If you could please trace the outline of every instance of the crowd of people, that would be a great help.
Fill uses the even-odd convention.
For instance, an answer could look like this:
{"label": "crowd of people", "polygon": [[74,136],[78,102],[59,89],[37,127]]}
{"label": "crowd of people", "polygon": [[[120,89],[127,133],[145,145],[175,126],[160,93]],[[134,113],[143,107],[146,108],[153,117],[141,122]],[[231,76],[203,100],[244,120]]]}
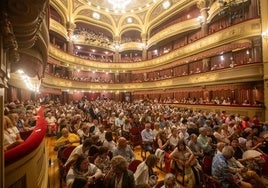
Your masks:
{"label": "crowd of people", "polygon": [[[118,102],[110,100],[101,100],[89,101],[84,97],[80,101],[67,104],[51,101],[46,104],[44,114],[46,118],[48,129],[47,136],[56,136],[55,149],[59,157],[64,148],[71,146],[75,148],[64,165],[69,167],[66,177],[67,187],[82,187],[81,183],[89,187],[133,187],[146,186],[153,187],[158,185],[157,174],[153,168],[159,163],[163,163],[166,174],[162,187],[178,187],[182,184],[186,187],[202,187],[205,183],[204,174],[212,176],[220,187],[265,187],[265,178],[268,174],[267,167],[268,159],[268,125],[264,122],[260,122],[257,116],[251,117],[241,117],[237,114],[229,114],[225,112],[214,113],[207,111],[193,111],[188,109],[176,107],[147,100],[138,100],[131,102]],[[5,111],[4,126],[13,141],[5,145],[6,150],[24,141],[19,137],[18,130],[30,130],[34,125],[30,120],[36,120],[33,105],[16,104],[16,108],[12,107],[13,103],[6,105]],[[137,160],[135,148],[132,143],[132,131],[135,127],[140,129],[141,147],[150,153],[137,167],[135,171],[129,170],[128,165]],[[21,120],[15,119],[13,126],[6,117],[17,112]],[[8,143],[8,139],[3,143]]]}

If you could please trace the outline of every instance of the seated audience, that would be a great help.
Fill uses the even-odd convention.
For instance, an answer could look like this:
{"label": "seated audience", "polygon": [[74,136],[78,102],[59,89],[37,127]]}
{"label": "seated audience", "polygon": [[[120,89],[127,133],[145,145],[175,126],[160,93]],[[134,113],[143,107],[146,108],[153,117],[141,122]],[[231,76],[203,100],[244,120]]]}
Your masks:
{"label": "seated audience", "polygon": [[[254,186],[252,187],[265,188],[265,186],[262,181],[260,177],[256,172],[246,168],[246,167],[233,157],[231,158],[227,160],[228,166],[233,174],[235,174],[237,173],[241,175],[244,181],[252,184]],[[234,156],[234,150],[231,150],[230,148],[232,155],[233,156]]]}
{"label": "seated audience", "polygon": [[253,186],[252,185],[248,183],[243,181],[235,176],[229,167],[227,161],[233,157],[233,150],[232,146],[225,146],[222,151],[221,153],[217,153],[214,157],[212,163],[212,176],[218,179],[220,183],[220,187],[241,187],[250,188]]}

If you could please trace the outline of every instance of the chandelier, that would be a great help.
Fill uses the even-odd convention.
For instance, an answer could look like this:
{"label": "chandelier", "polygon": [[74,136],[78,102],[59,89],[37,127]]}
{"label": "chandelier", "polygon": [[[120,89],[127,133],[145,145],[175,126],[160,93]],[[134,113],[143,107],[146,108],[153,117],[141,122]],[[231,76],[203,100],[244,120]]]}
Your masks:
{"label": "chandelier", "polygon": [[127,5],[132,1],[130,0],[108,0],[108,2],[112,5],[114,10],[124,10]]}

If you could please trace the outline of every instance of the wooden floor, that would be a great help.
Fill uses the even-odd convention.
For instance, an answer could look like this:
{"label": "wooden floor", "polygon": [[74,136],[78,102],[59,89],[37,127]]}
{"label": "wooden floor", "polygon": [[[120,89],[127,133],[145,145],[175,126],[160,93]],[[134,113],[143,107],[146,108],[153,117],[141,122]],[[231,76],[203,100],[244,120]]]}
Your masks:
{"label": "wooden floor", "polygon": [[[60,188],[60,183],[59,168],[57,156],[57,152],[53,149],[55,144],[56,138],[57,137],[46,137],[46,148],[48,155],[48,159],[51,160],[51,165],[49,165],[49,179],[48,188]],[[140,148],[138,145],[134,150],[136,158],[142,160],[141,155]],[[159,179],[157,180],[163,180],[165,173],[157,168],[155,168],[155,171],[157,171],[159,175],[158,174]]]}

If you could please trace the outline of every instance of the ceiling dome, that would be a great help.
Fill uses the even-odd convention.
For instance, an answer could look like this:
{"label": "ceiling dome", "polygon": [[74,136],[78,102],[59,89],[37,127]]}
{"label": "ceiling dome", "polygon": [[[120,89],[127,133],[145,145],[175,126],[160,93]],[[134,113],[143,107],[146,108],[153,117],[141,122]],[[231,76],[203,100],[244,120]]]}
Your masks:
{"label": "ceiling dome", "polygon": [[112,4],[109,2],[113,1],[116,2],[116,1],[120,3],[120,1],[128,1],[126,0],[88,0],[88,5],[91,6],[101,9],[111,12],[121,13],[130,12],[135,12],[140,11],[146,9],[151,6],[157,2],[157,0],[130,0],[130,2],[126,5],[124,10],[120,10],[120,8],[114,8]]}

